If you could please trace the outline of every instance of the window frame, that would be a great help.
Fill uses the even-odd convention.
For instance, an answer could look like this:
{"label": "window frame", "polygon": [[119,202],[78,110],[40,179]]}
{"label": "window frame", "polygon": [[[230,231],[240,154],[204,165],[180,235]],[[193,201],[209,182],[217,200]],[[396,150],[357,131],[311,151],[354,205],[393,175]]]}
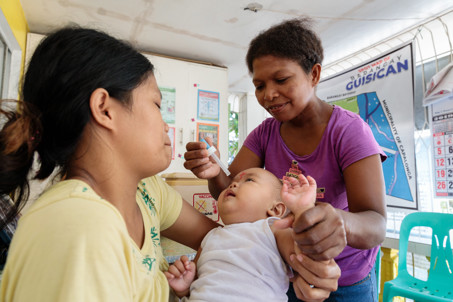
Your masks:
{"label": "window frame", "polygon": [[5,50],[5,56],[0,59],[4,61],[3,68],[0,72],[2,72],[2,86],[1,95],[0,95],[2,99],[18,99],[18,93],[19,81],[21,72],[22,54],[22,50],[5,16],[0,9],[0,36],[6,46]]}

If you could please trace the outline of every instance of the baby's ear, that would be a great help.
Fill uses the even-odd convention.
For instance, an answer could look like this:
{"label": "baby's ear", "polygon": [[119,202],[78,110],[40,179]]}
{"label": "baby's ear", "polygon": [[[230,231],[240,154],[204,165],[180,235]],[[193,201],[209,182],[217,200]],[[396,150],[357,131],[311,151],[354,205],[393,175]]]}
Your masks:
{"label": "baby's ear", "polygon": [[276,201],[273,205],[267,212],[268,216],[275,217],[279,217],[281,218],[285,214],[287,209],[284,203],[280,201]]}

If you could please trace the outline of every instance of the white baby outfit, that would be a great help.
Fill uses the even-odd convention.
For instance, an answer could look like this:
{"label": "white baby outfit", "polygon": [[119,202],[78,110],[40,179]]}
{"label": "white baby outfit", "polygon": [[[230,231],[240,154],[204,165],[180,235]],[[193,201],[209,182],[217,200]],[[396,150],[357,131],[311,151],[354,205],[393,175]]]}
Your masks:
{"label": "white baby outfit", "polygon": [[211,230],[206,236],[201,244],[202,250],[197,266],[198,279],[193,282],[190,288],[190,298],[185,298],[181,301],[229,302],[284,301],[288,300],[286,293],[289,283],[285,264],[278,251],[274,235],[269,227],[277,218],[272,217],[251,223],[241,223],[229,225]]}

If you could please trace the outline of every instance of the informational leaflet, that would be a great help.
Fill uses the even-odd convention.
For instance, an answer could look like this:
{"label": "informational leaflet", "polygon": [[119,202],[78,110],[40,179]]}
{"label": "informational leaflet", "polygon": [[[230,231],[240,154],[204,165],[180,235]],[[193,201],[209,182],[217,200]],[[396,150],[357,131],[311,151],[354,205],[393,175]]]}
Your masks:
{"label": "informational leaflet", "polygon": [[202,120],[219,121],[219,93],[210,91],[198,90],[198,119]]}
{"label": "informational leaflet", "polygon": [[176,90],[175,88],[165,87],[159,87],[162,96],[161,107],[161,111],[162,117],[164,121],[165,122],[169,124],[174,124],[175,122],[175,110],[176,94]]}
{"label": "informational leaflet", "polygon": [[202,141],[200,140],[205,139],[208,137],[212,140],[214,146],[218,149],[219,135],[219,126],[220,125],[216,124],[197,123],[197,141]]}

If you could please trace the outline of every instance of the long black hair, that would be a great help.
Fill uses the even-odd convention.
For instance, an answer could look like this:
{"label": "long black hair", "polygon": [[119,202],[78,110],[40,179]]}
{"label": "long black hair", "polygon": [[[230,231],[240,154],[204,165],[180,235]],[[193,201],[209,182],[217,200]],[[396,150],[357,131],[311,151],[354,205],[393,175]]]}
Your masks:
{"label": "long black hair", "polygon": [[[75,27],[67,27],[56,31],[45,38],[37,47],[31,59],[24,78],[20,98],[16,111],[1,110],[0,114],[7,118],[0,132],[0,201],[9,209],[7,215],[0,220],[0,230],[18,214],[28,197],[28,175],[32,165],[35,150],[39,159],[39,168],[37,174],[31,176],[40,179],[46,179],[58,166],[63,174],[67,171],[68,166],[80,140],[83,130],[90,119],[91,113],[88,101],[93,91],[98,88],[105,88],[110,95],[126,106],[131,107],[131,92],[153,73],[154,68],[150,61],[128,44],[97,30]],[[13,202],[7,202],[11,198]]]}

